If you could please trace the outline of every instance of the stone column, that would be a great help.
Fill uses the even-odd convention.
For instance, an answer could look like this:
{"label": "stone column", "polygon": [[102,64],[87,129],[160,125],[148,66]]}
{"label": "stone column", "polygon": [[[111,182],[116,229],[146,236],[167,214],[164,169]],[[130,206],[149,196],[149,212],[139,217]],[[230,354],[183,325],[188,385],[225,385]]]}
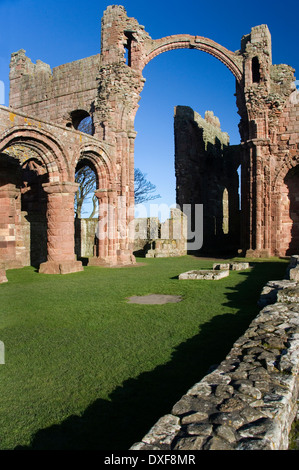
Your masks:
{"label": "stone column", "polygon": [[16,251],[16,226],[19,221],[20,209],[20,190],[12,183],[1,185],[0,190],[0,262],[6,269],[19,268],[24,266],[17,260]]}
{"label": "stone column", "polygon": [[47,239],[48,256],[46,262],[40,265],[39,272],[47,274],[65,274],[84,270],[83,269],[82,263],[76,259],[74,251],[74,195],[77,189],[78,185],[75,183],[64,182],[66,183],[45,183],[43,187],[48,196],[47,211]]}
{"label": "stone column", "polygon": [[122,158],[120,191],[120,195],[118,202],[118,216],[120,220],[121,234],[117,255],[118,263],[124,265],[135,264],[136,260],[133,254],[133,246],[135,229],[134,228],[134,140],[136,136],[136,131],[131,131],[129,132],[123,132],[119,137],[120,146]]}
{"label": "stone column", "polygon": [[248,227],[247,225],[250,234],[249,238],[250,242],[246,254],[247,257],[266,257],[270,256],[270,249],[266,233],[268,227],[266,222],[268,218],[268,211],[267,198],[264,190],[265,186],[264,175],[264,170],[262,162],[266,160],[267,154],[267,141],[264,139],[252,139],[250,142],[250,165],[247,179],[249,183],[248,190],[249,211],[250,217]]}
{"label": "stone column", "polygon": [[117,195],[115,191],[109,190],[98,190],[94,193],[98,199],[99,205],[99,218],[96,236],[96,249],[94,258],[90,258],[88,265],[93,266],[101,265],[106,266],[115,265],[117,262],[116,254],[117,242]]}

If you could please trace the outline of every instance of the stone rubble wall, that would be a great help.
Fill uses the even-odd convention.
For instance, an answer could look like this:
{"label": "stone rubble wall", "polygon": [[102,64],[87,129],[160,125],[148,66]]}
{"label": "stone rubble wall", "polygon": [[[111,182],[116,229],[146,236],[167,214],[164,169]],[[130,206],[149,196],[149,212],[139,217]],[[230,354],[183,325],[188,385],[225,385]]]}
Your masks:
{"label": "stone rubble wall", "polygon": [[97,230],[98,220],[97,218],[90,218],[92,219],[84,218],[75,218],[75,252],[78,257],[93,257],[94,255],[95,242]]}
{"label": "stone rubble wall", "polygon": [[187,221],[186,217],[180,209],[176,208],[177,209],[172,208],[170,211],[170,218],[166,219],[163,223],[160,223],[159,218],[155,217],[143,218],[139,218],[135,219],[135,236],[134,245],[135,251],[139,250],[144,252],[146,258],[174,257],[187,255]]}
{"label": "stone rubble wall", "polygon": [[101,56],[99,54],[55,67],[51,70],[51,66],[39,60],[34,64],[29,57],[26,56],[25,51],[22,49],[11,55],[10,70],[10,107],[40,119],[64,125],[69,121],[69,113],[75,110],[80,109],[90,112],[97,95],[97,76],[101,61]]}
{"label": "stone rubble wall", "polygon": [[299,272],[298,256],[292,256],[286,280],[268,282],[261,294],[260,303],[262,309],[246,331],[234,344],[230,352],[219,366],[191,388],[187,392],[173,407],[171,413],[162,417],[141,440],[132,446],[130,450],[287,450],[290,429],[298,410],[299,326],[299,287],[294,279],[289,279]]}

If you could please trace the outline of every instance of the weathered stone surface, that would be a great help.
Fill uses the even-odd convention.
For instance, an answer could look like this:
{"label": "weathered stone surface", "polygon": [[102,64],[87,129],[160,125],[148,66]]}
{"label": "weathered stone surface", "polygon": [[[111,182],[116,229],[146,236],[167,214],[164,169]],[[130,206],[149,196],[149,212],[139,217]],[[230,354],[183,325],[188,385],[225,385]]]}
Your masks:
{"label": "weathered stone surface", "polygon": [[180,280],[192,279],[193,280],[219,280],[229,275],[229,271],[225,270],[218,270],[220,271],[212,270],[193,270],[185,273],[180,274],[179,277]]}
{"label": "weathered stone surface", "polygon": [[166,415],[161,418],[151,429],[147,435],[143,439],[144,443],[152,445],[156,443],[165,444],[170,444],[180,429],[179,418],[172,415]]}
{"label": "weathered stone surface", "polygon": [[181,420],[182,425],[194,423],[199,423],[208,419],[209,415],[207,412],[204,412],[200,411],[182,417]]}
{"label": "weathered stone surface", "polygon": [[241,270],[245,270],[250,268],[250,266],[248,262],[233,262],[235,263],[230,263],[230,269],[233,270],[237,270],[237,271]]}
{"label": "weathered stone surface", "polygon": [[231,445],[225,440],[217,436],[213,436],[204,447],[205,450],[232,450],[235,448]]}
{"label": "weathered stone surface", "polygon": [[195,436],[191,437],[188,437],[180,438],[175,445],[173,449],[174,450],[181,450],[179,451],[186,450],[197,450],[201,449],[206,440],[207,439],[203,436]]}
{"label": "weathered stone surface", "polygon": [[192,423],[187,426],[186,431],[188,434],[193,435],[209,436],[213,430],[213,426],[211,424],[207,423]]}
{"label": "weathered stone surface", "polygon": [[299,287],[295,286],[297,287],[290,287],[282,290],[277,293],[277,301],[280,302],[284,303],[285,302],[289,303],[294,302],[298,302],[299,300]]}
{"label": "weathered stone surface", "polygon": [[237,445],[236,450],[243,450],[247,451],[251,450],[255,451],[266,450],[273,450],[273,447],[272,447],[270,442],[263,439],[247,438],[249,439],[245,439],[241,440],[239,444]]}
{"label": "weathered stone surface", "polygon": [[200,382],[196,384],[188,390],[187,395],[193,395],[199,397],[208,397],[211,395],[212,389],[210,384],[204,382]]}
{"label": "weathered stone surface", "polygon": [[236,434],[234,428],[231,427],[227,425],[220,425],[220,426],[216,428],[215,432],[218,437],[232,444],[236,442]]}
{"label": "weathered stone surface", "polygon": [[172,413],[179,416],[192,413],[193,412],[203,412],[208,413],[214,408],[215,404],[212,400],[206,400],[189,395],[185,395],[175,404],[172,410]]}
{"label": "weathered stone surface", "polygon": [[230,263],[214,263],[213,265],[213,269],[218,270],[229,270],[230,268]]}

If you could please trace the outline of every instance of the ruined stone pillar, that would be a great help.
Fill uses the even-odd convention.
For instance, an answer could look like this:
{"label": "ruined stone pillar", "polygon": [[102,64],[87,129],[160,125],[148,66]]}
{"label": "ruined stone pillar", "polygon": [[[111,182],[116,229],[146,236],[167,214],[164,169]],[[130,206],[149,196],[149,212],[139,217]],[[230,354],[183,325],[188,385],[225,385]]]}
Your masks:
{"label": "ruined stone pillar", "polygon": [[115,191],[109,190],[98,190],[94,193],[98,199],[99,205],[99,219],[96,234],[96,241],[95,254],[94,258],[90,258],[88,264],[92,266],[103,265],[115,265],[117,262],[117,257],[116,253],[117,247],[117,195]]}
{"label": "ruined stone pillar", "polygon": [[13,183],[8,183],[0,187],[0,261],[6,269],[24,267],[17,259],[16,252],[16,226],[19,221],[20,209],[20,189],[16,187]]}
{"label": "ruined stone pillar", "polygon": [[249,143],[249,157],[245,171],[247,171],[246,206],[242,208],[244,216],[247,208],[247,227],[249,227],[248,242],[246,252],[246,257],[267,257],[271,254],[271,250],[268,233],[269,229],[268,225],[269,211],[269,197],[265,190],[265,182],[270,187],[270,181],[265,181],[265,173],[263,163],[267,158],[268,147],[266,139],[252,139]]}
{"label": "ruined stone pillar", "polygon": [[135,229],[134,228],[134,140],[136,136],[135,130],[130,132],[122,132],[119,136],[118,144],[122,157],[121,178],[121,182],[120,186],[121,190],[121,195],[118,201],[118,214],[121,230],[119,245],[119,249],[117,253],[118,263],[123,265],[128,264],[133,264],[136,262],[135,257],[133,254],[133,246]]}
{"label": "ruined stone pillar", "polygon": [[47,213],[47,220],[48,228],[47,233],[48,241],[47,245],[48,251],[47,262],[40,264],[39,272],[47,274],[65,274],[84,270],[83,269],[82,263],[76,259],[74,251],[74,195],[77,189],[78,185],[74,183],[45,183],[43,187],[48,196]]}

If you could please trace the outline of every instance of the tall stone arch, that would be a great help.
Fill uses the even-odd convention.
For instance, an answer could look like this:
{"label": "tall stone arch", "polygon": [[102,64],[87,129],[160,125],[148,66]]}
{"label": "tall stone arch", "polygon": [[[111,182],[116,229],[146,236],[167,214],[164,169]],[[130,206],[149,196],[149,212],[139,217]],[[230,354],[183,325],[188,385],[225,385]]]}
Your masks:
{"label": "tall stone arch", "polygon": [[[48,158],[49,182],[45,188],[51,200],[67,200],[63,195],[74,193],[74,154],[78,156],[78,148],[88,137],[70,127],[70,114],[73,110],[82,109],[91,114],[93,119],[94,134],[90,141],[108,150],[109,158],[112,163],[114,181],[107,179],[106,198],[121,201],[121,215],[117,216],[118,229],[112,233],[111,258],[119,263],[134,263],[132,234],[129,227],[133,217],[134,199],[134,144],[136,135],[134,123],[140,97],[145,81],[142,72],[147,63],[161,53],[180,48],[195,49],[208,53],[222,62],[236,78],[236,101],[240,120],[239,127],[241,139],[241,250],[245,256],[267,256],[280,253],[277,238],[274,213],[279,202],[271,192],[277,168],[294,158],[299,145],[298,96],[296,91],[294,71],[290,65],[272,65],[271,36],[267,25],[254,26],[249,33],[242,36],[239,50],[233,52],[209,38],[180,34],[153,40],[143,26],[134,18],[128,17],[124,7],[112,4],[105,10],[102,20],[100,54],[52,69],[40,61],[35,65],[26,57],[24,49],[12,54],[10,78],[11,82],[10,111],[0,107],[1,117],[7,114],[0,124],[0,132],[4,143],[8,135],[2,132],[6,124],[8,133],[23,134],[23,144],[28,133],[36,131],[36,139],[30,144],[32,149]],[[66,97],[65,92],[66,79],[72,72],[75,76],[74,84]],[[45,272],[60,272],[58,257],[52,265],[48,264]],[[77,269],[76,263],[68,254],[69,265]],[[44,92],[43,83],[47,85],[47,97]],[[34,116],[27,120],[27,112]],[[21,122],[23,129],[16,129]],[[102,158],[102,170],[106,166]],[[22,93],[27,88],[29,93]],[[94,157],[101,160],[101,155]]]}
{"label": "tall stone arch", "polygon": [[113,163],[105,150],[101,146],[89,143],[80,146],[80,154],[75,166],[76,168],[80,163],[86,164],[91,166],[96,175],[97,185],[95,195],[98,201],[98,215],[97,224],[95,228],[95,240],[93,257],[89,258],[88,265],[115,265],[119,261],[117,252],[118,246],[118,214],[117,210],[118,206],[116,182],[116,172]]}
{"label": "tall stone arch", "polygon": [[[77,187],[71,177],[70,167],[67,152],[61,143],[48,131],[31,127],[14,126],[1,137],[0,152],[18,161],[20,168],[25,163],[34,161],[42,167],[47,176],[47,180],[43,182],[42,187],[46,201],[47,247],[46,260],[40,264],[39,271],[43,273],[65,273],[77,271],[83,269],[81,263],[76,260],[74,252],[74,214],[73,209],[74,193]],[[17,240],[19,228],[19,220],[21,216],[21,194],[28,194],[31,185],[23,186],[21,179],[15,187],[18,197],[13,194],[12,187],[10,193],[17,202],[16,213],[19,217],[15,222],[13,235],[16,248],[18,245]],[[1,188],[5,190],[7,185],[3,184]],[[18,258],[17,252],[15,258]],[[22,262],[18,263],[22,266]]]}
{"label": "tall stone arch", "polygon": [[153,44],[146,56],[145,65],[160,54],[171,50],[180,49],[193,49],[206,52],[221,61],[233,74],[238,82],[241,82],[243,77],[242,56],[230,51],[224,47],[212,40],[201,36],[181,35],[173,35],[153,41]]}
{"label": "tall stone arch", "polygon": [[[271,198],[270,189],[272,174],[269,170],[271,161],[279,159],[277,141],[282,131],[278,124],[279,118],[283,113],[285,104],[294,91],[294,70],[288,65],[272,65],[272,51],[271,36],[267,25],[254,26],[249,33],[242,37],[240,49],[232,52],[208,38],[181,34],[153,40],[136,19],[128,17],[124,8],[120,6],[110,6],[104,13],[102,24],[101,54],[102,58],[99,80],[99,92],[95,104],[95,112],[100,138],[116,145],[116,152],[120,157],[121,166],[126,168],[127,177],[125,184],[132,182],[133,169],[129,170],[129,156],[134,154],[134,120],[144,82],[142,71],[147,63],[161,53],[180,48],[196,49],[209,53],[221,61],[232,72],[236,79],[236,100],[240,121],[239,127],[241,139],[241,194],[241,248],[244,255],[253,256],[268,256],[273,254],[273,229],[271,217]],[[293,129],[294,137],[297,132]]]}

